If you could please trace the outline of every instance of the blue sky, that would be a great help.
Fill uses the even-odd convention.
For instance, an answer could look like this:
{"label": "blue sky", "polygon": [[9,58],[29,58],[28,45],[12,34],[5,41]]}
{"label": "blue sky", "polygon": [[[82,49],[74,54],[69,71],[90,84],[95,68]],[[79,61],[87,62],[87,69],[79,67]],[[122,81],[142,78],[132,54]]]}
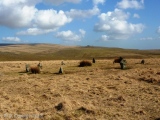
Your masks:
{"label": "blue sky", "polygon": [[141,49],[160,49],[160,0],[96,0],[0,0],[0,43],[43,43],[69,45],[84,46],[89,45],[93,46],[116,47],[122,48]]}

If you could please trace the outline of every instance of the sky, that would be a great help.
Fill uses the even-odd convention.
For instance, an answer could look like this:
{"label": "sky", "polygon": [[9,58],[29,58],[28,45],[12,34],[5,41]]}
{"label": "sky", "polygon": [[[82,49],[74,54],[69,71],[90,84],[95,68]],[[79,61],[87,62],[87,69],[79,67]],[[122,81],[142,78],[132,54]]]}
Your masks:
{"label": "sky", "polygon": [[74,46],[93,46],[114,47],[130,49],[160,49],[160,0],[0,0],[0,43],[28,44],[33,43],[39,43],[56,44]]}

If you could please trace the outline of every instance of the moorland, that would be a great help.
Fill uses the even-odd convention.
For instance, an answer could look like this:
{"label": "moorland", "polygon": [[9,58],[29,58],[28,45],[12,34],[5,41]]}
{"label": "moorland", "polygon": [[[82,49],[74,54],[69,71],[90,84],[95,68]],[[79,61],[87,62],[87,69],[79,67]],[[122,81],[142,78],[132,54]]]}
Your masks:
{"label": "moorland", "polygon": [[[160,50],[140,50],[132,49],[112,48],[89,46],[64,46],[52,44],[9,44],[7,45],[0,45],[0,119],[4,120],[9,119],[26,119],[33,120],[31,119],[44,120],[160,120]],[[32,66],[36,66],[40,61],[43,66],[39,75],[25,72],[25,64],[29,64]],[[120,69],[120,65],[117,63],[113,64],[113,60],[120,56],[124,57],[127,61],[126,68],[123,70]],[[78,67],[80,61],[85,60],[92,62],[92,58],[95,58],[96,62],[91,64],[93,66],[82,67]],[[60,75],[58,72],[61,66],[64,72]],[[139,64],[143,58],[145,60],[145,64]],[[66,65],[61,65],[62,60]]]}

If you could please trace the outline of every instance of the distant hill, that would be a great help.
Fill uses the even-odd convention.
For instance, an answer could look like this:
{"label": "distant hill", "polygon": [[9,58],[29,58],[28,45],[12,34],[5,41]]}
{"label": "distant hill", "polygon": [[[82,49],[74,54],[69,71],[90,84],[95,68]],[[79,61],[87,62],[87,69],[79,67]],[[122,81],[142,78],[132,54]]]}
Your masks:
{"label": "distant hill", "polygon": [[29,60],[62,60],[60,59],[67,60],[72,60],[81,59],[79,60],[86,59],[90,59],[94,58],[99,59],[112,59],[121,56],[127,58],[139,58],[156,57],[160,58],[160,50],[142,50],[132,49],[112,48],[103,47],[89,46],[65,46],[54,44],[0,44],[0,61],[10,61]]}

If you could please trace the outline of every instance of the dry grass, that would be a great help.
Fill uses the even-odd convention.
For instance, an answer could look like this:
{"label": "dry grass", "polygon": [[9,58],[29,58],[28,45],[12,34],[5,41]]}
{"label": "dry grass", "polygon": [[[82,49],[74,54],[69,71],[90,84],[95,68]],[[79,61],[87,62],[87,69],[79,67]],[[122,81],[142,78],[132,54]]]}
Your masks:
{"label": "dry grass", "polygon": [[[33,120],[31,119],[52,120],[156,120],[160,119],[160,61],[159,50],[140,51],[138,50],[129,50],[113,48],[90,47],[77,47],[53,45],[41,44],[35,44],[31,45],[9,45],[0,47],[0,114],[0,120],[13,119],[26,119]],[[25,63],[35,66],[41,61],[43,68],[39,74],[25,73]],[[120,56],[124,57],[127,61],[126,69],[121,70],[118,63],[113,64],[113,59]],[[89,67],[78,67],[81,60],[83,59],[92,60],[92,58],[96,58],[96,62]],[[63,74],[59,74],[59,68],[63,68]],[[141,59],[145,59],[145,64],[141,64]],[[65,65],[61,65],[61,60],[64,60]]]}
{"label": "dry grass", "polygon": [[129,58],[145,59],[148,58],[160,58],[160,50],[136,50],[115,48],[95,47],[88,47],[68,46],[63,46],[51,44],[23,44],[21,45],[5,45],[7,46],[0,45],[0,61],[32,61],[38,60],[36,61],[46,60],[86,60],[94,58],[99,59],[113,59],[121,56],[128,59]]}
{"label": "dry grass", "polygon": [[[65,65],[61,66],[61,61],[57,60],[53,61],[41,61],[43,68],[40,74],[31,74],[25,72],[25,64],[36,65],[40,61],[10,61],[0,62],[0,119],[18,119],[18,118],[31,120],[35,118],[45,120],[155,120],[160,118],[160,71],[160,58],[149,58],[145,60],[145,64],[140,64],[141,59],[127,59],[127,70],[121,70],[119,64],[113,64],[113,60],[96,60],[96,63],[89,67],[78,67],[79,60],[65,60]],[[60,67],[63,67],[64,74],[57,74]]]}
{"label": "dry grass", "polygon": [[92,63],[91,62],[87,60],[84,60],[80,62],[79,67],[92,66]]}

